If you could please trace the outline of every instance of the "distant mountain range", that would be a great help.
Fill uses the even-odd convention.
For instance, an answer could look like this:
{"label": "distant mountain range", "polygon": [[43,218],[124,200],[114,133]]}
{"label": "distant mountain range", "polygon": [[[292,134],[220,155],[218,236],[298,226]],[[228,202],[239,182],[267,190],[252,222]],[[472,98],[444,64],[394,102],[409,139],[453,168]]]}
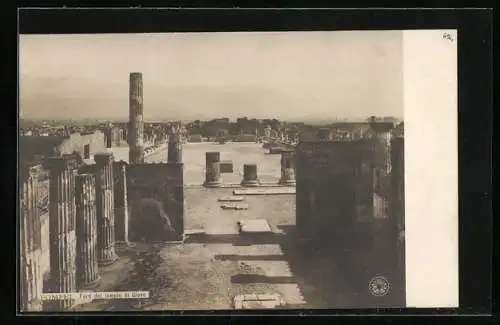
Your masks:
{"label": "distant mountain range", "polygon": [[[148,84],[144,91],[144,120],[149,121],[185,120],[208,120],[222,116],[234,119],[239,116],[262,119],[267,118],[302,122],[310,124],[322,124],[340,121],[366,121],[367,116],[341,118],[342,115],[352,114],[353,109],[338,109],[334,111],[328,109],[329,101],[321,99],[320,94],[324,94],[325,89],[279,88],[281,89],[268,88],[259,84],[226,86],[211,86],[195,85],[189,86]],[[107,120],[128,121],[128,82],[109,80],[98,81],[81,79],[66,80],[62,78],[35,78],[22,76],[19,81],[20,87],[20,117],[33,119],[84,120]],[[357,107],[359,103],[354,95],[345,90],[346,93],[342,95],[346,102],[336,106]],[[300,93],[297,99],[291,96]],[[338,116],[331,116],[337,112]]]}

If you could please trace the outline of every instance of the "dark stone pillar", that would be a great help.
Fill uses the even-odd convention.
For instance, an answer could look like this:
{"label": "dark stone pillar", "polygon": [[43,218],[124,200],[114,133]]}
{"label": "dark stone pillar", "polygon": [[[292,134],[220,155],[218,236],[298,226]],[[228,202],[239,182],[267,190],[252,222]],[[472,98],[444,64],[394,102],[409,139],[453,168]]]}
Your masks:
{"label": "dark stone pillar", "polygon": [[391,173],[392,187],[392,193],[390,201],[390,217],[392,226],[395,230],[397,238],[397,267],[400,278],[401,287],[404,287],[405,279],[405,193],[404,170],[404,136],[393,138],[391,146],[391,154],[392,168]]}
{"label": "dark stone pillar", "polygon": [[206,152],[206,176],[204,186],[207,187],[220,187],[222,184],[221,180],[220,167],[220,152]]}
{"label": "dark stone pillar", "polygon": [[85,288],[97,283],[100,278],[99,273],[97,255],[97,230],[96,207],[95,176],[91,174],[80,174],[75,177],[76,196],[76,279],[78,288]]}
{"label": "dark stone pillar", "polygon": [[168,163],[181,163],[182,161],[182,142],[181,135],[177,133],[173,133],[169,138],[168,143],[168,160],[167,158]]}
{"label": "dark stone pillar", "polygon": [[[49,210],[50,265],[51,275],[51,291],[55,293],[71,292],[75,292],[76,288],[76,239],[75,226],[76,222],[75,218],[76,210],[75,201],[74,172],[71,167],[71,162],[69,157],[54,157],[48,159],[48,166],[50,171]],[[66,300],[57,300],[50,304],[54,310],[63,310],[72,306],[74,301],[68,299]]]}
{"label": "dark stone pillar", "polygon": [[106,148],[112,148],[113,140],[113,129],[109,127],[107,128],[106,129],[105,136],[105,140]]}
{"label": "dark stone pillar", "polygon": [[20,283],[21,295],[20,293],[21,303],[20,310],[23,312],[38,311],[42,311],[42,304],[39,297],[43,289],[43,280],[41,272],[41,248],[42,244],[41,237],[41,227],[40,212],[38,204],[38,181],[39,173],[38,169],[31,166],[22,166],[20,169],[21,178],[20,191],[20,256],[20,270],[21,276]]}
{"label": "dark stone pillar", "polygon": [[127,198],[127,178],[126,168],[127,164],[123,161],[113,162],[114,190],[114,197],[115,219],[115,239],[117,243],[124,244],[128,244],[128,230],[129,218]]}
{"label": "dark stone pillar", "polygon": [[281,154],[281,177],[279,181],[279,184],[287,186],[296,186],[295,171],[294,152],[289,152],[283,151]]}
{"label": "dark stone pillar", "polygon": [[258,178],[257,168],[257,164],[245,164],[244,167],[244,172],[243,179],[241,183],[242,186],[251,187],[259,186],[260,182]]}
{"label": "dark stone pillar", "polygon": [[129,130],[127,136],[128,136],[129,150],[129,164],[140,164],[144,163],[144,134],[143,111],[143,84],[142,73],[130,73],[129,94]]}
{"label": "dark stone pillar", "polygon": [[101,266],[112,264],[118,259],[115,248],[115,230],[113,182],[112,154],[108,153],[100,153],[93,156],[96,163],[96,202],[97,212],[98,242],[97,249],[98,261]]}
{"label": "dark stone pillar", "polygon": [[206,174],[204,186],[209,188],[220,187],[222,184],[221,179],[220,166],[220,162],[216,161],[217,162],[212,162],[206,165]]}

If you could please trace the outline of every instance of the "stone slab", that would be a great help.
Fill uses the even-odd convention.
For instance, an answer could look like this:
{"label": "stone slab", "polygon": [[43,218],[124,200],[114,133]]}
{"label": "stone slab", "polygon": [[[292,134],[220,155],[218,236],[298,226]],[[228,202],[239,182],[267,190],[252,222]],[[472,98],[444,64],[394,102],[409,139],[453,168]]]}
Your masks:
{"label": "stone slab", "polygon": [[294,187],[270,187],[268,188],[246,188],[234,189],[233,191],[233,195],[273,195],[296,194],[296,188]]}
{"label": "stone slab", "polygon": [[238,225],[240,230],[240,233],[268,233],[272,232],[272,231],[267,221],[262,219],[255,219],[253,220],[242,220],[238,221]]}
{"label": "stone slab", "polygon": [[221,208],[225,210],[246,210],[249,208],[247,204],[235,204],[227,203],[229,204],[225,204],[221,205]]}
{"label": "stone slab", "polygon": [[220,202],[239,202],[244,201],[244,197],[240,196],[229,196],[225,197],[222,197],[217,200]]}
{"label": "stone slab", "polygon": [[250,295],[239,295],[234,298],[234,309],[268,309],[277,308],[285,305],[285,302],[281,296],[277,294],[268,294]]}

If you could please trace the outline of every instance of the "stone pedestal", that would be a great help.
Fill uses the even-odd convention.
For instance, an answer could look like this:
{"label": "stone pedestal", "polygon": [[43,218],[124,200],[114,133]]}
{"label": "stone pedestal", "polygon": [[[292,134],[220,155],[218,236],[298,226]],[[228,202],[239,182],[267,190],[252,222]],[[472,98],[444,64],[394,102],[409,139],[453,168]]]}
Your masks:
{"label": "stone pedestal", "polygon": [[257,164],[245,164],[244,166],[244,170],[243,179],[241,183],[242,186],[249,187],[255,187],[260,185],[260,182],[258,178],[257,168]]}
{"label": "stone pedestal", "polygon": [[[75,292],[76,288],[76,217],[74,173],[71,167],[71,160],[67,157],[56,157],[48,159],[48,167],[50,171],[49,194],[49,227],[50,251],[51,292],[57,293],[70,292]],[[69,299],[55,301],[49,304],[55,310],[63,310],[72,306],[74,301]]]}
{"label": "stone pedestal", "polygon": [[206,152],[206,174],[204,186],[207,187],[220,187],[222,184],[221,180],[220,165],[220,152]]}
{"label": "stone pedestal", "polygon": [[294,157],[293,152],[282,152],[281,155],[281,177],[279,181],[280,186],[281,185],[288,186],[295,186],[296,184],[295,173],[294,161]]}
{"label": "stone pedestal", "polygon": [[78,289],[89,287],[97,283],[100,278],[99,273],[97,255],[97,230],[95,180],[95,176],[91,174],[82,174],[75,177],[76,207],[76,279]]}
{"label": "stone pedestal", "polygon": [[96,164],[96,193],[97,223],[98,232],[97,241],[97,253],[99,265],[104,266],[114,263],[118,258],[115,248],[115,219],[113,185],[113,181],[112,154],[108,153],[95,154],[94,157]]}
{"label": "stone pedestal", "polygon": [[206,175],[204,185],[206,187],[212,188],[216,187],[220,187],[222,184],[221,179],[220,166],[220,162],[216,161],[218,162],[212,162],[206,166]]}
{"label": "stone pedestal", "polygon": [[114,198],[115,220],[115,241],[119,244],[128,244],[129,239],[128,234],[129,216],[128,209],[127,194],[126,163],[122,161],[113,163],[114,189]]}
{"label": "stone pedestal", "polygon": [[21,302],[20,311],[25,312],[38,311],[42,311],[42,305],[39,296],[43,289],[43,280],[41,272],[41,227],[40,212],[38,204],[38,169],[30,166],[23,166],[20,171],[21,177],[20,192],[20,276],[20,291]]}

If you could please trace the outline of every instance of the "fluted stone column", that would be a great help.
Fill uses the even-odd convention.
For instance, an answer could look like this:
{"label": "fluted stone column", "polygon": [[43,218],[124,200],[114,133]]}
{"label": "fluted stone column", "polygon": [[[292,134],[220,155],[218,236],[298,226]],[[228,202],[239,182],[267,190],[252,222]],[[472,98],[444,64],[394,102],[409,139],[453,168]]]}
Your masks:
{"label": "fluted stone column", "polygon": [[142,73],[133,72],[135,73],[130,73],[129,88],[129,128],[127,136],[128,136],[129,150],[129,164],[140,164],[144,163],[144,134],[143,111],[143,84]]}
{"label": "fluted stone column", "polygon": [[95,176],[91,174],[82,174],[75,176],[76,197],[76,279],[78,288],[83,288],[91,286],[100,280],[97,256],[97,230],[95,180]]}
{"label": "fluted stone column", "polygon": [[41,227],[40,212],[38,204],[38,170],[29,166],[23,166],[20,171],[21,175],[20,194],[20,268],[21,277],[20,282],[21,296],[21,303],[20,310],[24,312],[37,311],[42,311],[42,304],[40,300],[40,295],[43,289],[43,278],[41,272],[41,248],[42,244],[41,237]]}
{"label": "fluted stone column", "polygon": [[115,219],[115,239],[117,243],[124,244],[128,244],[129,239],[128,236],[128,230],[129,218],[127,198],[127,176],[126,168],[127,164],[123,161],[113,162],[114,190],[114,197]]}
{"label": "fluted stone column", "polygon": [[170,163],[181,163],[182,161],[182,142],[181,135],[178,133],[174,133],[169,137],[168,144],[168,157],[167,161]]}
{"label": "fluted stone column", "polygon": [[[50,256],[51,291],[56,293],[69,292],[75,292],[76,288],[76,223],[75,216],[76,212],[74,174],[69,157],[52,157],[48,159],[48,167],[50,171],[49,194],[49,222]],[[73,300],[56,300],[50,305],[56,310],[63,310],[72,306]]]}
{"label": "fluted stone column", "polygon": [[279,184],[287,186],[294,186],[296,185],[294,156],[293,152],[289,152],[283,151],[281,154],[281,177],[279,181]]}
{"label": "fluted stone column", "polygon": [[204,186],[207,187],[220,187],[222,184],[221,180],[220,165],[220,152],[206,152],[206,174]]}
{"label": "fluted stone column", "polygon": [[108,153],[100,153],[93,156],[96,163],[96,198],[98,235],[97,240],[97,253],[99,265],[104,266],[114,263],[118,258],[115,248],[115,219],[113,185],[113,181],[112,154]]}
{"label": "fluted stone column", "polygon": [[258,178],[257,168],[257,164],[245,164],[244,167],[244,172],[243,179],[241,183],[242,186],[248,187],[252,187],[259,186],[260,182]]}

